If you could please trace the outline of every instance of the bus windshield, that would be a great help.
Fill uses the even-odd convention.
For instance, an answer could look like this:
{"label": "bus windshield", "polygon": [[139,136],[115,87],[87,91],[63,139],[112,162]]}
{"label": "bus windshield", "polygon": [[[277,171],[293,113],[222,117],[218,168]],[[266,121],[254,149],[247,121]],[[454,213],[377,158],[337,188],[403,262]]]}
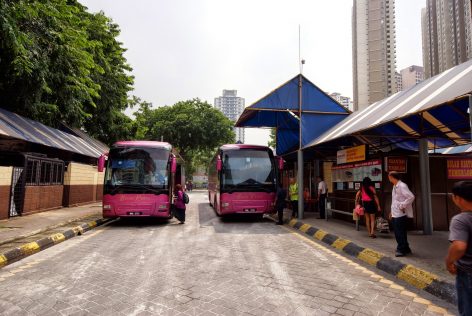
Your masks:
{"label": "bus windshield", "polygon": [[223,189],[250,188],[252,189],[259,188],[273,191],[275,182],[275,176],[273,160],[268,151],[264,150],[240,149],[242,150],[235,150],[225,151],[222,158],[223,162],[222,183]]}
{"label": "bus windshield", "polygon": [[122,147],[111,149],[108,160],[108,167],[105,176],[105,184],[115,186],[151,186],[158,189],[168,189],[168,168],[170,151],[163,148]]}

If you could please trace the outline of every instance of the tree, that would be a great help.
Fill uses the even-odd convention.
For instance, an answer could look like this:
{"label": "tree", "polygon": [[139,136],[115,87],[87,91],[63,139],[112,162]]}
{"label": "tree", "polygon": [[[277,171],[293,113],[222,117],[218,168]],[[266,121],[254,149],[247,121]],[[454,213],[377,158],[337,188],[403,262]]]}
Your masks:
{"label": "tree", "polygon": [[198,99],[191,99],[193,100],[182,101],[170,106],[160,107],[156,109],[152,109],[149,103],[141,103],[140,107],[136,113],[135,132],[136,137],[141,139],[160,140],[162,139],[170,143],[177,148],[186,162],[187,173],[192,174],[195,169],[195,163],[205,157],[211,156],[216,148],[225,143],[233,143],[235,140],[235,135],[233,131],[233,122],[227,118],[218,110],[213,107],[209,104]]}
{"label": "tree", "polygon": [[61,121],[71,126],[83,128],[92,135],[108,143],[124,135],[131,122],[122,112],[128,106],[127,93],[132,89],[133,79],[128,73],[131,69],[123,56],[124,50],[116,39],[119,33],[118,25],[112,23],[103,13],[93,14],[86,12],[86,8],[75,0],[0,0],[0,103],[2,107],[51,126],[57,126]]}

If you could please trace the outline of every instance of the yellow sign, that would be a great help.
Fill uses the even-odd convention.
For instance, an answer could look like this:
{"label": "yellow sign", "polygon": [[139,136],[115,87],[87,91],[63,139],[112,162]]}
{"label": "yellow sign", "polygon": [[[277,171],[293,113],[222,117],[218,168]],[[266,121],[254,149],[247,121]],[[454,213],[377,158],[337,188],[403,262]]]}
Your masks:
{"label": "yellow sign", "polygon": [[337,152],[337,165],[342,164],[366,160],[366,145],[362,145],[354,147],[338,151]]}

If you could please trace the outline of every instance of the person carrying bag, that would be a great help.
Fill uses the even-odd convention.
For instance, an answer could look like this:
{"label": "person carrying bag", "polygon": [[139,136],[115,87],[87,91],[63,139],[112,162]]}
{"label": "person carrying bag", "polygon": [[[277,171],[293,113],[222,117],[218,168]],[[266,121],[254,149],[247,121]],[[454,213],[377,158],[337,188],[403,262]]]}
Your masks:
{"label": "person carrying bag", "polygon": [[365,216],[365,221],[368,234],[370,238],[376,238],[375,231],[375,221],[376,213],[381,211],[379,200],[377,196],[375,188],[373,183],[369,177],[365,177],[362,182],[360,190],[356,193],[356,201],[360,201],[359,205],[363,208]]}

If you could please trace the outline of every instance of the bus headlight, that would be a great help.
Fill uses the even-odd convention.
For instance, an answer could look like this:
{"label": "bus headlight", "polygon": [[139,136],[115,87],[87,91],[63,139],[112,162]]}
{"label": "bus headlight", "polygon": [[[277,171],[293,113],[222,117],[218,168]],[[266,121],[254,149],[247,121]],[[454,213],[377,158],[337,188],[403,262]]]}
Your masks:
{"label": "bus headlight", "polygon": [[225,202],[226,203],[222,203],[221,206],[226,208],[227,207],[229,206],[229,203]]}
{"label": "bus headlight", "polygon": [[104,204],[103,206],[103,210],[111,210],[112,208],[112,206],[108,204]]}
{"label": "bus headlight", "polygon": [[167,205],[165,204],[160,204],[159,207],[159,209],[167,209]]}

